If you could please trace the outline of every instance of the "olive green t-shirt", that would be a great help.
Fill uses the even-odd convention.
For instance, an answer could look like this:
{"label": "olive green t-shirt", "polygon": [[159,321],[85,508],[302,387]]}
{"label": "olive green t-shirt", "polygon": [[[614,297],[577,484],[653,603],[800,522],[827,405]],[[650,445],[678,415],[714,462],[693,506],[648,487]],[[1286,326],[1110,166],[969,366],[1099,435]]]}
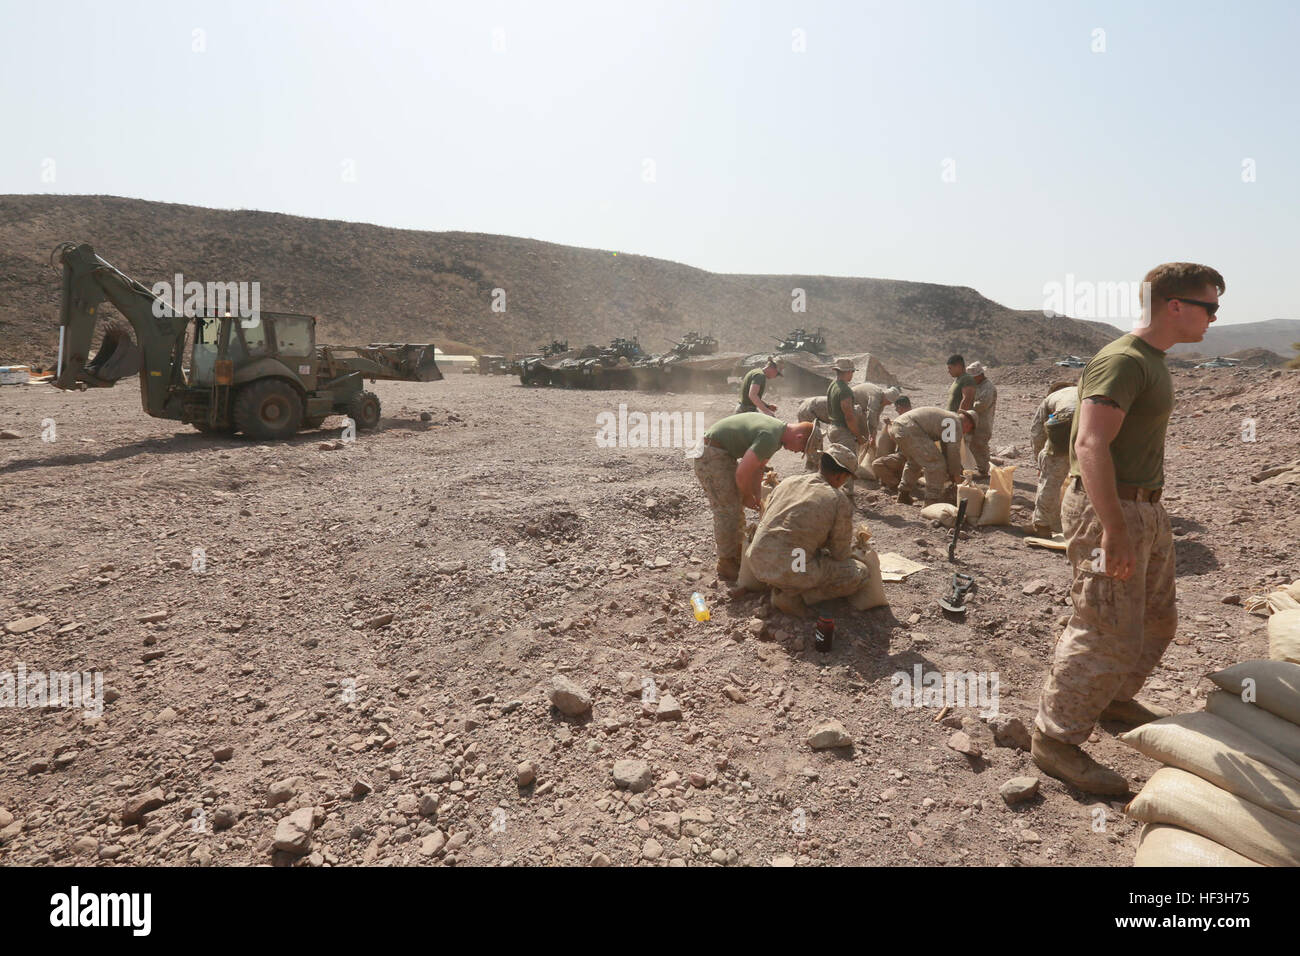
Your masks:
{"label": "olive green t-shirt", "polygon": [[854,397],[850,384],[838,379],[830,384],[827,394],[828,408],[828,414],[832,423],[838,425],[848,427],[842,407],[843,400],[847,399],[852,407]]}
{"label": "olive green t-shirt", "polygon": [[1092,396],[1104,396],[1114,401],[1126,414],[1120,429],[1110,448],[1118,483],[1150,489],[1161,488],[1164,482],[1163,463],[1166,430],[1173,406],[1172,381],[1165,362],[1165,354],[1133,334],[1126,334],[1103,347],[1088,363],[1081,376],[1079,386],[1079,412],[1074,417],[1070,437],[1070,474],[1078,477],[1081,473],[1074,447],[1084,402]]}
{"label": "olive green t-shirt", "polygon": [[758,383],[760,399],[764,395],[767,383],[767,377],[763,368],[756,368],[746,373],[741,382],[740,403],[746,412],[756,412],[757,408],[750,399],[749,395],[752,384]]}
{"label": "olive green t-shirt", "polygon": [[705,437],[722,445],[724,450],[734,458],[741,459],[751,447],[759,459],[766,462],[781,446],[781,441],[786,425],[782,420],[757,412],[743,412],[723,418],[706,431]]}
{"label": "olive green t-shirt", "polygon": [[947,411],[956,411],[960,409],[962,398],[962,392],[965,387],[974,387],[975,383],[974,378],[968,373],[964,373],[953,380],[948,398]]}

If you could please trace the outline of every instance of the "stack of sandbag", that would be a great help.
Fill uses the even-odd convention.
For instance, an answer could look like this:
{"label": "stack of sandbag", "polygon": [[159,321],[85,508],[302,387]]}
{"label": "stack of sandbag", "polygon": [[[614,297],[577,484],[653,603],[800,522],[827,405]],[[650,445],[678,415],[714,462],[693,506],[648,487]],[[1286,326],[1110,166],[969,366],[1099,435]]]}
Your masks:
{"label": "stack of sandbag", "polygon": [[1209,676],[1222,689],[1211,694],[1204,712],[1172,716],[1146,724],[1120,736],[1121,741],[1166,765],[1154,774],[1124,812],[1145,823],[1135,861],[1136,866],[1300,866],[1300,664],[1266,660],[1243,662]]}

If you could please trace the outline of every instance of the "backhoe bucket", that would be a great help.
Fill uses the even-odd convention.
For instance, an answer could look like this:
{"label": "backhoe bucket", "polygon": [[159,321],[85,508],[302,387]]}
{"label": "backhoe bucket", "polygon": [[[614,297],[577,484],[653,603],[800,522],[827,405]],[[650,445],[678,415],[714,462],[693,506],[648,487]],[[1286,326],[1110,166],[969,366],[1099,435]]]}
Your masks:
{"label": "backhoe bucket", "polygon": [[94,377],[90,384],[102,383],[102,387],[111,387],[118,379],[139,374],[142,359],[141,350],[134,342],[128,329],[119,323],[112,323],[107,328],[99,350],[85,367],[83,377]]}

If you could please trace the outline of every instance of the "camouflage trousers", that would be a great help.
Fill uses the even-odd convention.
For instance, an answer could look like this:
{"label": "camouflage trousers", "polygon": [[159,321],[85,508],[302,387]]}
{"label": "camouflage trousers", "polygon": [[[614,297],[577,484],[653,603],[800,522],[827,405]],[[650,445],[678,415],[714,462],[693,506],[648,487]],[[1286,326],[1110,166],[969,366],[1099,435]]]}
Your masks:
{"label": "camouflage trousers", "polygon": [[1038,457],[1039,474],[1035,504],[1032,520],[1034,524],[1051,527],[1054,532],[1062,532],[1061,503],[1062,493],[1065,482],[1069,475],[1069,455],[1051,455],[1043,448]]}
{"label": "camouflage trousers", "polygon": [[900,488],[910,493],[918,491],[918,480],[923,473],[926,485],[925,500],[927,504],[940,501],[948,479],[947,463],[936,442],[921,429],[895,423],[890,427],[899,451],[905,458],[906,462],[900,479]]}
{"label": "camouflage trousers", "polygon": [[744,523],[743,506],[736,480],[737,461],[723,450],[706,444],[701,456],[693,460],[693,469],[712,508],[715,543],[719,561],[734,561],[738,565],[741,557]]}
{"label": "camouflage trousers", "polygon": [[966,443],[975,462],[980,476],[985,477],[990,474],[990,452],[991,428],[986,431],[980,427],[965,436]]}
{"label": "camouflage trousers", "polygon": [[[848,427],[832,423],[826,429],[825,445],[838,444],[845,446],[857,458],[859,447],[857,438]],[[841,488],[852,503],[854,492],[854,480],[851,476]]]}
{"label": "camouflage trousers", "polygon": [[837,561],[819,550],[805,555],[802,565],[796,565],[794,556],[788,549],[751,546],[747,558],[747,564],[757,581],[766,586],[800,593],[807,604],[851,596],[869,582],[872,573],[865,565],[851,558]]}
{"label": "camouflage trousers", "polygon": [[1094,550],[1101,547],[1102,526],[1085,493],[1070,486],[1063,497],[1062,516],[1065,532],[1069,537],[1068,554],[1073,570],[1072,598],[1074,611],[1056,644],[1052,668],[1042,692],[1035,725],[1041,733],[1074,746],[1085,742],[1102,711],[1113,701],[1128,701],[1138,693],[1174,636],[1177,625],[1174,543],[1168,516],[1162,504],[1122,500],[1120,504],[1136,556],[1135,570],[1127,582],[1109,577],[1096,568]]}

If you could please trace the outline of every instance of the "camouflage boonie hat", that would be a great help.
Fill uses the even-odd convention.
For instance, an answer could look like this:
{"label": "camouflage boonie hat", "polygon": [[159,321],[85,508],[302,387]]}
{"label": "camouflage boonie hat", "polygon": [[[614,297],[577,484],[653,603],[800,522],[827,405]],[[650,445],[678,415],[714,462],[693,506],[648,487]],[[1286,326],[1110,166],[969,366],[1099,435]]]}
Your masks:
{"label": "camouflage boonie hat", "polygon": [[851,450],[842,444],[829,444],[823,448],[823,453],[828,455],[842,468],[852,473],[856,472],[858,465],[857,458]]}

